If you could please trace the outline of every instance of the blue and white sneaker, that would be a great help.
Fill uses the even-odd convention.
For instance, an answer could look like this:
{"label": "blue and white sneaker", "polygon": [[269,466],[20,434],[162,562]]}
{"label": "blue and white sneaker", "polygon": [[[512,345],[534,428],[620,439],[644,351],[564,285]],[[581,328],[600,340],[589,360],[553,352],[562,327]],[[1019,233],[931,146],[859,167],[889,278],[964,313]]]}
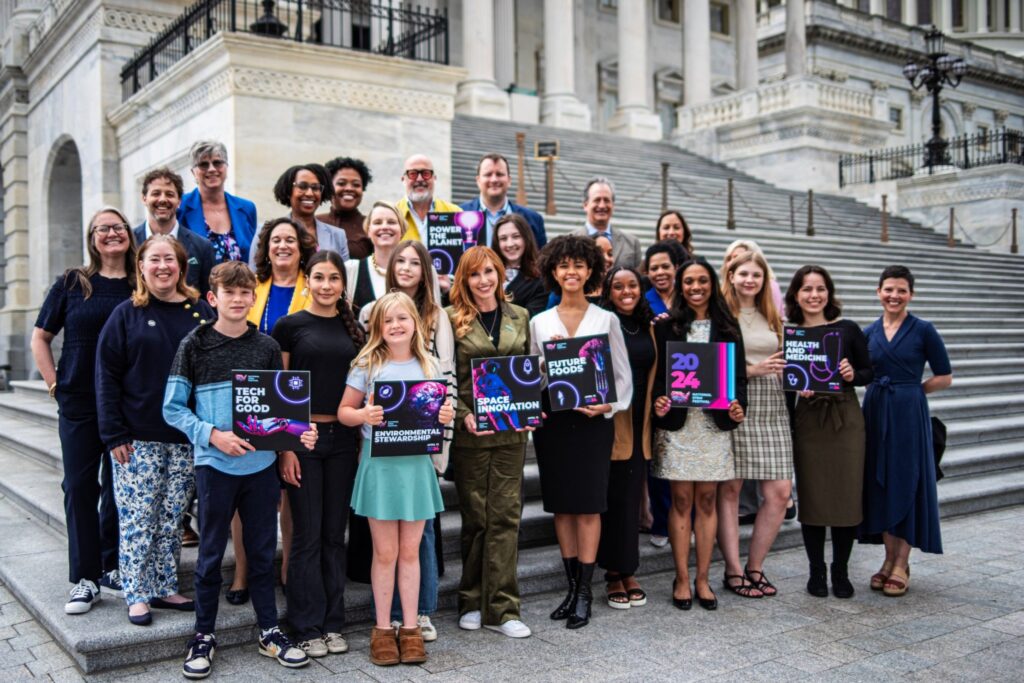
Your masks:
{"label": "blue and white sneaker", "polygon": [[274,658],[283,666],[290,668],[300,668],[309,664],[310,659],[304,651],[292,643],[289,638],[276,627],[262,635],[259,640],[259,651],[262,655]]}
{"label": "blue and white sneaker", "polygon": [[117,597],[124,597],[123,587],[120,575],[118,570],[112,570],[104,573],[100,579],[99,584],[100,590],[105,593],[113,595]]}
{"label": "blue and white sneaker", "polygon": [[215,634],[208,634],[196,633],[188,643],[186,659],[182,670],[184,677],[191,679],[200,679],[208,677],[212,670],[212,663],[216,646]]}
{"label": "blue and white sneaker", "polygon": [[79,583],[70,591],[69,601],[65,604],[65,614],[83,614],[89,612],[93,605],[101,601],[100,589],[96,584],[87,579],[81,579]]}

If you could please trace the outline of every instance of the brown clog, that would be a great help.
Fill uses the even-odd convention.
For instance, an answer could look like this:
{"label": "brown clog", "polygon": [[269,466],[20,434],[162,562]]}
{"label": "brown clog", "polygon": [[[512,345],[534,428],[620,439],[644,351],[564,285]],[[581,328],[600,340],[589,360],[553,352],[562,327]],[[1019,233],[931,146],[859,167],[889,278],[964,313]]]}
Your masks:
{"label": "brown clog", "polygon": [[390,628],[382,629],[374,627],[371,632],[370,649],[370,659],[373,664],[380,666],[388,666],[400,664],[400,659],[398,643],[394,630]]}
{"label": "brown clog", "polygon": [[398,642],[401,655],[401,662],[404,664],[418,664],[426,662],[427,656],[421,630],[419,627],[409,628],[400,627],[398,634]]}

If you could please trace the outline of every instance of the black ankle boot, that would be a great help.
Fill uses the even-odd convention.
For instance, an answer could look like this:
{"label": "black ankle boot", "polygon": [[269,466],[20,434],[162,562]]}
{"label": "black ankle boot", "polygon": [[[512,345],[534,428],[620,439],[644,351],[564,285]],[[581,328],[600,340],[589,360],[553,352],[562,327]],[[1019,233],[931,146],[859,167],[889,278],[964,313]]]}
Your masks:
{"label": "black ankle boot", "polygon": [[577,588],[577,577],[579,569],[579,563],[576,557],[570,558],[562,558],[564,569],[567,577],[568,585],[568,592],[565,598],[562,602],[550,615],[551,620],[560,620],[567,619],[571,611]]}
{"label": "black ankle boot", "polygon": [[829,592],[826,567],[823,564],[819,566],[810,565],[810,575],[807,584],[807,592],[812,595],[818,597],[827,597]]}
{"label": "black ankle boot", "polygon": [[567,628],[572,629],[577,629],[587,625],[591,616],[591,608],[593,596],[591,584],[596,563],[580,563],[576,594],[570,609],[570,614],[568,615]]}
{"label": "black ankle boot", "polygon": [[853,596],[855,591],[854,587],[848,578],[848,571],[846,566],[837,566],[836,563],[831,563],[831,570],[832,593],[837,598],[848,599]]}

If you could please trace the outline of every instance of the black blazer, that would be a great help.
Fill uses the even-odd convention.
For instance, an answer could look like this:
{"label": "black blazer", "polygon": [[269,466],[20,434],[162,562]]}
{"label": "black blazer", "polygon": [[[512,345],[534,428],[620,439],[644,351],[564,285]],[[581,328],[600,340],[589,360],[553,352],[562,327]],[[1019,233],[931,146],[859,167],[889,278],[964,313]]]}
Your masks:
{"label": "black blazer", "polygon": [[[213,247],[209,241],[190,230],[179,223],[178,230],[178,240],[185,248],[189,258],[186,276],[186,283],[199,290],[200,294],[204,296],[209,289],[209,280],[210,272],[215,264],[215,258]],[[137,245],[141,246],[142,242],[146,239],[146,224],[144,223],[133,229]]]}
{"label": "black blazer", "polygon": [[530,318],[545,310],[547,306],[548,295],[544,287],[543,279],[529,277],[520,271],[514,279],[505,286],[505,292],[511,296],[511,302],[526,309],[529,313]]}
{"label": "black blazer", "polygon": [[[686,341],[685,335],[677,335],[673,329],[673,320],[667,319],[658,322],[655,326],[655,338],[659,361],[651,394],[652,402],[661,396],[666,396],[667,366],[666,342]],[[744,359],[745,353],[741,334],[733,335],[719,329],[712,323],[710,342],[731,342],[735,344],[736,372],[736,398],[745,411],[747,407],[747,394],[746,389],[747,379]],[[684,426],[689,408],[673,408],[663,417],[653,414],[654,427],[670,431],[677,431]],[[725,410],[709,411],[717,427],[724,432],[736,429],[739,424],[731,419]]]}

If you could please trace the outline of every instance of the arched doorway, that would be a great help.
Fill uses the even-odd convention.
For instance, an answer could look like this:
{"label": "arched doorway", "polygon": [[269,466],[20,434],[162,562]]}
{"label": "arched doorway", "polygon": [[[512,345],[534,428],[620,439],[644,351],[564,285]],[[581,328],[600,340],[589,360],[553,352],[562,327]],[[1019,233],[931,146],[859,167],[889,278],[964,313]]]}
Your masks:
{"label": "arched doorway", "polygon": [[73,140],[65,139],[56,146],[51,158],[49,179],[47,189],[47,237],[49,282],[68,268],[79,265],[83,262],[84,246],[84,221],[82,205],[82,175],[79,151]]}

